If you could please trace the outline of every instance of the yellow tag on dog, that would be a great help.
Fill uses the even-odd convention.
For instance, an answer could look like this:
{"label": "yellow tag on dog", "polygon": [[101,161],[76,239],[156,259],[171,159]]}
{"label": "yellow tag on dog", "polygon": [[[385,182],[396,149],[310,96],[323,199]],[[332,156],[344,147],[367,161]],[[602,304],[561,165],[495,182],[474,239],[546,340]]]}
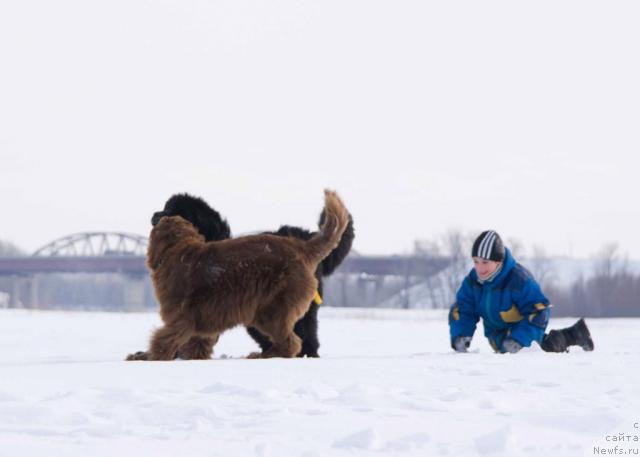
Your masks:
{"label": "yellow tag on dog", "polygon": [[313,301],[318,305],[320,305],[324,302],[323,301],[318,291],[316,291]]}

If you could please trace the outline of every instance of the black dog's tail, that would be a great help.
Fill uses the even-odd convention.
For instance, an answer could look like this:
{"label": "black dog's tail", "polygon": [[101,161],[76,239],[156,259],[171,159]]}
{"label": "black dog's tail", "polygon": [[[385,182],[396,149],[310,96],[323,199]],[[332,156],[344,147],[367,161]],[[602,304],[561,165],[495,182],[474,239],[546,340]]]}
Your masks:
{"label": "black dog's tail", "polygon": [[313,236],[306,244],[307,248],[307,256],[311,262],[318,264],[324,259],[337,247],[349,221],[349,213],[337,193],[329,190],[325,190],[325,207],[324,211],[326,215],[325,220],[318,233]]}

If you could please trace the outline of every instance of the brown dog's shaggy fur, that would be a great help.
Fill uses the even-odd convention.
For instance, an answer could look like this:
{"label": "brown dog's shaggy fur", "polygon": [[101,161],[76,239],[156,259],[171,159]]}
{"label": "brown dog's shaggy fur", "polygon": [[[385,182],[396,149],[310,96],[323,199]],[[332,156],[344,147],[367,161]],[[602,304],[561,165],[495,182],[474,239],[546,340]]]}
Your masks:
{"label": "brown dog's shaggy fur", "polygon": [[[180,217],[163,217],[151,231],[147,258],[164,326],[153,333],[148,351],[129,355],[126,360],[173,360],[179,348],[188,350],[188,343],[193,336],[204,337],[215,343],[222,332],[240,324],[257,328],[274,343],[266,353],[251,354],[252,357],[295,357],[301,350],[300,338],[293,332],[295,323],[305,314],[317,289],[315,273],[319,263],[337,246],[349,220],[349,213],[336,193],[325,189],[325,210],[327,217],[320,231],[308,241],[265,234],[205,243],[204,238],[193,225]],[[209,354],[191,354],[191,358],[209,358]]]}

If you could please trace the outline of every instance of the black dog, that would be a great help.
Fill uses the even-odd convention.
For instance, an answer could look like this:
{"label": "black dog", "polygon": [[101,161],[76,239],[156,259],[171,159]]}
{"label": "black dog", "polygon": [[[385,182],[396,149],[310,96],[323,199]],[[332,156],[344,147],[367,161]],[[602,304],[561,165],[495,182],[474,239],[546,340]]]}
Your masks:
{"label": "black dog", "polygon": [[[322,277],[331,275],[347,256],[350,251],[355,235],[352,217],[349,215],[349,223],[337,247],[320,263],[316,272],[316,277],[318,281],[318,296],[311,304],[308,311],[295,325],[294,332],[302,339],[302,348],[299,357],[318,357],[319,343],[317,335],[317,313],[323,291]],[[167,201],[163,211],[158,212],[153,215],[152,222],[164,216],[180,216],[193,224],[204,237],[206,241],[220,241],[231,237],[231,233],[228,223],[218,212],[213,209],[202,199],[188,194],[176,194]],[[184,358],[206,358],[212,344],[206,338],[194,337],[178,352]],[[308,240],[316,233],[297,227],[284,225],[275,232],[267,232],[278,236],[291,237]],[[260,346],[263,353],[271,347],[271,341],[256,329],[249,327],[247,332]],[[321,226],[324,220],[324,210],[317,225]]]}
{"label": "black dog", "polygon": [[173,195],[165,204],[164,210],[154,213],[151,222],[154,227],[163,216],[179,216],[192,223],[205,238],[206,241],[218,241],[230,238],[231,234],[230,228],[226,220],[222,218],[220,214],[212,208],[202,199],[185,193]]}

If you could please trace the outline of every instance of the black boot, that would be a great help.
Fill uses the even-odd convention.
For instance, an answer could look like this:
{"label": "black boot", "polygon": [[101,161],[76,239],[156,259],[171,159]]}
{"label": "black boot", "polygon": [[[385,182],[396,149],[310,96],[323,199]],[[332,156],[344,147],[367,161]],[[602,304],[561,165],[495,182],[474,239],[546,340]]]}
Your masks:
{"label": "black boot", "polygon": [[594,344],[592,339],[588,328],[585,321],[581,318],[571,327],[564,329],[568,332],[568,336],[567,340],[570,345],[576,345],[582,347],[583,350],[588,351],[594,351]]}
{"label": "black boot", "polygon": [[540,345],[543,350],[547,352],[568,352],[568,346],[564,332],[567,330],[565,329],[562,330],[552,330],[544,336],[542,343]]}
{"label": "black boot", "polygon": [[580,319],[571,327],[559,330],[551,330],[544,338],[541,344],[542,349],[547,352],[563,352],[568,351],[569,346],[579,346],[586,351],[593,351],[594,344],[584,319]]}

